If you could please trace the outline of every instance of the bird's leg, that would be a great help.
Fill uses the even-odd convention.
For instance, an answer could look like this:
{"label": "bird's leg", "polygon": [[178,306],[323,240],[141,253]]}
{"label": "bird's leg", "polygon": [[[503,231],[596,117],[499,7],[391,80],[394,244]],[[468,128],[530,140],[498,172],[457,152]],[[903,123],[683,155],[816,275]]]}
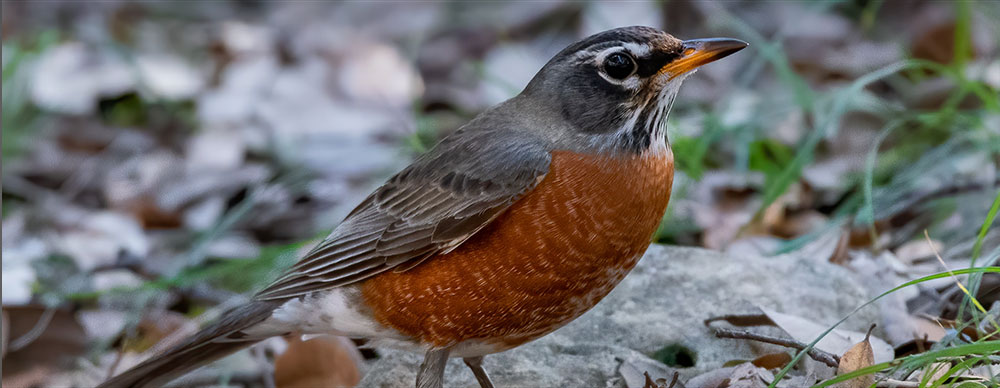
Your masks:
{"label": "bird's leg", "polygon": [[464,363],[472,370],[481,388],[494,388],[494,386],[485,370],[482,366],[483,356],[471,357],[463,358]]}
{"label": "bird's leg", "polygon": [[445,368],[450,350],[451,349],[445,348],[443,349],[434,349],[430,350],[426,353],[417,375],[416,384],[416,388],[442,388]]}

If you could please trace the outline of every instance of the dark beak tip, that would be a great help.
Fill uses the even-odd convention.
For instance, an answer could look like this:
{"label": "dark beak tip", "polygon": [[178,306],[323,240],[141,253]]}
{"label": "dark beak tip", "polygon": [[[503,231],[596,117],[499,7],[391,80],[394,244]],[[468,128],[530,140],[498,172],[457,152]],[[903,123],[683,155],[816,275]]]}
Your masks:
{"label": "dark beak tip", "polygon": [[719,54],[722,56],[727,56],[735,53],[744,49],[750,45],[743,41],[734,39],[732,44],[724,47],[719,47]]}
{"label": "dark beak tip", "polygon": [[749,46],[749,43],[742,40],[730,38],[709,38],[705,39],[698,39],[688,40],[683,42],[685,46],[707,51],[725,53],[725,55],[731,54],[741,50]]}
{"label": "dark beak tip", "polygon": [[750,45],[748,42],[742,40],[736,39],[729,39],[731,40],[735,50],[736,51],[742,50]]}

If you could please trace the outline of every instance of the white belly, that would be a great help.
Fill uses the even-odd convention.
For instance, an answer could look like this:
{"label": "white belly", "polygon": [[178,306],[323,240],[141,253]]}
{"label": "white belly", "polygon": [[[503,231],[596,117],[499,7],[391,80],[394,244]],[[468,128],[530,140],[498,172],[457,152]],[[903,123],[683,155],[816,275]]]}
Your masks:
{"label": "white belly", "polygon": [[403,335],[378,323],[361,303],[359,290],[355,287],[342,287],[314,293],[287,301],[273,312],[272,316],[250,330],[246,330],[247,334],[258,333],[262,334],[293,331],[305,334],[331,334],[354,338],[383,338],[406,339]]}

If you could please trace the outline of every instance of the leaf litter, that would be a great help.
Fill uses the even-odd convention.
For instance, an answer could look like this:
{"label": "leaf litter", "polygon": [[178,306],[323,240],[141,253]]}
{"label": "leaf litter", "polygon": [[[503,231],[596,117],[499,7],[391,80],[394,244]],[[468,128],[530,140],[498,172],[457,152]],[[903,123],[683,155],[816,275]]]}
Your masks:
{"label": "leaf litter", "polygon": [[[679,169],[674,195],[657,241],[756,256],[798,255],[844,267],[872,297],[909,280],[951,269],[997,266],[1000,229],[984,222],[999,181],[996,155],[1000,70],[994,3],[917,2],[903,8],[890,2],[717,4],[673,2],[619,5],[564,2],[473,5],[449,3],[370,7],[359,4],[275,3],[246,8],[235,3],[188,4],[165,13],[162,5],[101,3],[82,8],[60,3],[4,2],[3,340],[5,385],[91,385],[146,355],[150,347],[192,330],[247,291],[247,279],[265,279],[336,223],[381,180],[478,112],[515,93],[550,56],[584,34],[638,21],[664,27],[682,38],[731,35],[752,40],[751,53],[706,67],[688,81],[667,126]],[[876,332],[837,329],[815,344],[837,367],[807,358],[776,383],[775,376],[829,324],[769,309],[749,316],[727,311],[730,341],[771,341],[751,360],[738,360],[697,377],[650,360],[624,360],[619,370],[627,386],[805,386],[862,366],[998,339],[993,321],[1000,319],[1000,273],[933,278],[876,302],[879,320]],[[281,361],[271,377],[281,382],[353,384],[374,354],[336,337],[309,340],[276,339],[193,381],[211,384],[230,372],[234,386],[266,382],[259,359],[296,360],[325,355],[344,359],[344,369],[308,368],[308,363]],[[996,366],[974,362],[949,375],[943,369],[976,357],[931,360],[910,375],[889,370],[873,375],[877,383],[988,381]],[[923,61],[857,88],[855,83],[874,72],[914,60]],[[39,359],[38,346],[64,350],[63,357]],[[872,361],[854,355],[863,344],[871,348]]]}

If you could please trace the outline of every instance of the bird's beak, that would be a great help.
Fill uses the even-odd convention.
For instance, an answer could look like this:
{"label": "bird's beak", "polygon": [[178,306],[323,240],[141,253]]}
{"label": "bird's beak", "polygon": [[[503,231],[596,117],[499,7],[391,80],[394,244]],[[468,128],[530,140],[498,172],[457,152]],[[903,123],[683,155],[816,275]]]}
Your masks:
{"label": "bird's beak", "polygon": [[671,79],[695,69],[705,64],[710,63],[739,51],[748,46],[748,43],[740,40],[727,38],[709,38],[705,39],[696,39],[683,41],[682,56],[664,66],[660,71],[669,73]]}

